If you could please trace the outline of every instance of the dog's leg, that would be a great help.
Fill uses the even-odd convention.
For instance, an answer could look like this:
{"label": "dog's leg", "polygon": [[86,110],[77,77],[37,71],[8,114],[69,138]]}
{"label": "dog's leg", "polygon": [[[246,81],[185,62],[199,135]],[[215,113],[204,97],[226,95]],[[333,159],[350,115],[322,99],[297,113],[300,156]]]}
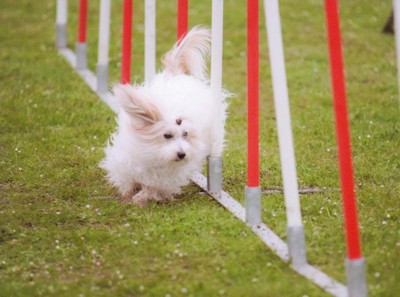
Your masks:
{"label": "dog's leg", "polygon": [[131,201],[141,207],[145,206],[149,201],[162,202],[167,202],[171,200],[172,200],[172,195],[164,192],[160,192],[159,190],[152,188],[144,186],[143,186],[141,190],[135,195],[132,197]]}
{"label": "dog's leg", "polygon": [[133,203],[133,198],[141,189],[140,185],[135,183],[131,190],[127,193],[121,196],[119,200],[120,203],[123,204],[129,204]]}

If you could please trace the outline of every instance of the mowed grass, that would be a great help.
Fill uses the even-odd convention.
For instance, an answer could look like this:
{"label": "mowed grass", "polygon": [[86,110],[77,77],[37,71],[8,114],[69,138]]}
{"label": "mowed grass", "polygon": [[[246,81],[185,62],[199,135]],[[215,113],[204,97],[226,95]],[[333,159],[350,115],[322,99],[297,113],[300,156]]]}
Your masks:
{"label": "mowed grass", "polygon": [[[296,274],[274,254],[245,226],[194,185],[188,186],[174,202],[164,205],[153,204],[145,208],[119,205],[116,192],[107,185],[102,171],[96,166],[103,156],[102,149],[115,126],[114,115],[88,88],[58,53],[54,45],[55,1],[2,0],[0,4],[0,66],[0,296],[329,296],[316,286]],[[399,103],[396,77],[394,37],[379,33],[391,9],[391,1],[358,1],[340,3],[355,175],[363,253],[366,259],[369,296],[396,296],[400,290],[400,201],[400,144]],[[303,1],[285,0],[280,3],[298,176],[300,188],[327,188],[320,193],[301,196],[309,261],[339,281],[345,282],[344,261],[346,257],[329,73],[322,1],[311,0]],[[246,58],[245,1],[226,0],[224,48],[224,86],[236,95],[230,102],[226,150],[224,156],[224,189],[244,203],[243,191],[246,181]],[[279,155],[263,13],[261,9],[260,40],[261,70],[261,168],[263,189],[282,187]],[[157,1],[157,56],[161,56],[175,41],[175,1]],[[283,194],[263,194],[263,219],[284,239],[286,226]],[[135,0],[133,58],[133,77],[139,81],[143,78],[143,2]],[[115,83],[119,79],[121,0],[113,1],[110,58],[110,80]],[[91,1],[88,33],[89,68],[96,69],[98,2]],[[210,0],[190,3],[190,26],[210,23]],[[76,40],[77,1],[70,1],[68,46],[74,49]]]}

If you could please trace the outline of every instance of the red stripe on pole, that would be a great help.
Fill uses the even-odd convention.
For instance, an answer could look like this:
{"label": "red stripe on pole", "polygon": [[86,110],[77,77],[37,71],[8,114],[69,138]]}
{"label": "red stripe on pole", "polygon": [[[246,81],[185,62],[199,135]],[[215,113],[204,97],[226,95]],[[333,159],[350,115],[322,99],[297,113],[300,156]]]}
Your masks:
{"label": "red stripe on pole", "polygon": [[247,3],[247,95],[248,127],[248,156],[247,187],[258,187],[260,178],[259,169],[259,27],[259,5],[258,0],[248,0]]}
{"label": "red stripe on pole", "polygon": [[87,18],[88,10],[88,0],[80,0],[79,9],[79,15],[78,34],[78,42],[81,43],[85,43],[86,41]]}
{"label": "red stripe on pole", "polygon": [[325,0],[325,7],[328,36],[328,42],[330,57],[331,75],[334,100],[334,105],[339,158],[339,162],[343,200],[345,227],[348,257],[350,259],[357,259],[361,258],[361,253],[357,215],[357,211],[354,186],[353,173],[350,138],[349,126],[347,114],[347,109],[345,83],[341,41],[339,21],[339,17],[337,0]]}
{"label": "red stripe on pole", "polygon": [[131,71],[131,55],[132,33],[132,24],[133,4],[133,0],[124,0],[123,7],[123,21],[122,44],[121,68],[121,83],[126,84],[130,83]]}
{"label": "red stripe on pole", "polygon": [[178,5],[177,14],[177,40],[179,40],[187,33],[188,29],[188,0],[178,0],[177,7]]}

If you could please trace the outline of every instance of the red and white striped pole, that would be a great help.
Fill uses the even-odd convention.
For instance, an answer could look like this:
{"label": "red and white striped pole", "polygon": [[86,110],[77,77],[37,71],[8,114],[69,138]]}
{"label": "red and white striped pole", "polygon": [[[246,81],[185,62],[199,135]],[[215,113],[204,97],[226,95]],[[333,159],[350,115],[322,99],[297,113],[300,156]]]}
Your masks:
{"label": "red and white striped pole", "polygon": [[187,33],[188,29],[188,0],[178,0],[177,5],[177,39],[178,41]]}
{"label": "red and white striped pole", "polygon": [[133,4],[133,0],[124,0],[123,5],[123,21],[122,44],[121,67],[121,84],[129,84],[131,80],[131,57],[132,35],[132,26]]}
{"label": "red and white striped pole", "polygon": [[80,0],[79,5],[79,12],[78,35],[78,39],[76,47],[76,68],[79,69],[86,69],[87,67],[87,49],[86,34],[87,26],[88,4],[88,0]]}
{"label": "red and white striped pole", "polygon": [[365,261],[361,254],[357,213],[353,174],[349,126],[347,111],[347,103],[345,85],[344,70],[340,30],[338,6],[337,0],[325,0],[326,21],[328,34],[328,43],[330,58],[331,75],[334,103],[339,160],[342,193],[344,212],[345,229],[347,245],[347,252],[346,267],[349,297],[362,297],[367,296]]}
{"label": "red and white striped pole", "polygon": [[246,204],[246,222],[250,225],[261,224],[261,199],[259,159],[259,4],[258,0],[247,0],[247,112],[248,126],[247,137],[248,141],[247,152],[247,184],[245,192]]}

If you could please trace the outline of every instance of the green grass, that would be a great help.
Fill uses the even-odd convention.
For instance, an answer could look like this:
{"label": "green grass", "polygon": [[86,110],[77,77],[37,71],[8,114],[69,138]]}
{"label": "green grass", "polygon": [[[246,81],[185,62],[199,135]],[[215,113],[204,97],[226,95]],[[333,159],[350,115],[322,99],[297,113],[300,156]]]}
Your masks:
{"label": "green grass", "polygon": [[[0,296],[293,296],[327,296],[322,290],[296,274],[264,245],[250,230],[192,184],[174,202],[166,205],[151,205],[145,209],[117,204],[115,192],[105,183],[104,173],[96,166],[103,156],[102,148],[115,125],[114,115],[89,89],[57,52],[54,45],[55,1],[2,0],[0,4],[0,66]],[[399,218],[400,142],[399,103],[396,77],[394,37],[379,33],[390,11],[390,1],[359,0],[340,2],[355,174],[363,249],[367,262],[369,296],[395,296],[400,290],[400,227]],[[280,3],[298,175],[300,187],[328,187],[323,193],[301,195],[309,261],[340,281],[345,282],[344,264],[345,252],[334,127],[322,1],[311,0],[303,1],[285,0]],[[227,147],[224,157],[224,189],[241,202],[246,179],[245,72],[245,9],[243,1],[226,0],[224,50],[224,86],[238,96],[231,99],[227,127]],[[262,188],[282,187],[265,29],[262,23],[260,36],[261,68],[261,122]],[[157,1],[158,57],[171,46],[175,38],[175,1]],[[263,195],[263,219],[272,229],[285,239],[285,211],[282,194]],[[143,69],[143,2],[135,0],[133,60],[134,79],[141,80]],[[121,3],[113,0],[112,40],[110,51],[110,75],[113,82],[119,78]],[[96,64],[97,0],[90,3],[89,38],[89,67],[94,70]],[[191,2],[190,25],[210,23],[210,0]],[[74,48],[76,40],[76,1],[70,1],[69,47]]]}

